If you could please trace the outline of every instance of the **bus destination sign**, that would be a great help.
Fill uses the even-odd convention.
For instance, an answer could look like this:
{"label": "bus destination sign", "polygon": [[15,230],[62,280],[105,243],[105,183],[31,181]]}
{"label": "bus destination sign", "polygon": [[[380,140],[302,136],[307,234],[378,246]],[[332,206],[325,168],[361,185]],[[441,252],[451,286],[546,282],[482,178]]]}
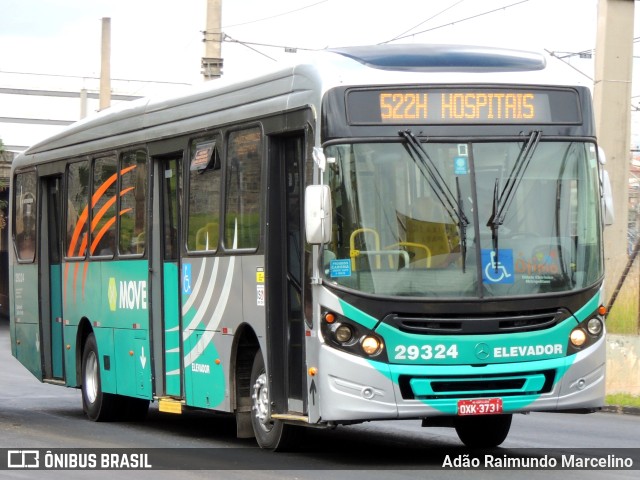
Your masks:
{"label": "bus destination sign", "polygon": [[580,123],[581,118],[577,91],[569,89],[510,89],[486,87],[482,88],[442,88],[403,88],[352,90],[347,93],[347,106],[349,123],[370,125],[381,124],[528,124]]}

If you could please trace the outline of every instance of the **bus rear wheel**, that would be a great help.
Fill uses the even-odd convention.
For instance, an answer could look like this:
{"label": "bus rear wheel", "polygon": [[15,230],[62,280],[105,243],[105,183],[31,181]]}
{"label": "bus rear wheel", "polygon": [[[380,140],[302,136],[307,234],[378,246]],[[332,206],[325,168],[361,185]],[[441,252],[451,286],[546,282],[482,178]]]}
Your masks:
{"label": "bus rear wheel", "polygon": [[83,409],[88,418],[93,421],[107,421],[113,418],[116,408],[116,396],[102,392],[101,383],[99,357],[97,345],[94,334],[92,333],[86,338],[82,356],[82,393]]}
{"label": "bus rear wheel", "polygon": [[252,426],[258,445],[262,448],[277,451],[289,450],[294,444],[299,432],[299,428],[284,423],[278,420],[271,420],[271,402],[269,394],[269,384],[263,357],[261,351],[258,350],[254,359],[250,378],[252,406],[251,419]]}
{"label": "bus rear wheel", "polygon": [[455,418],[454,425],[459,438],[467,447],[474,448],[491,448],[496,447],[504,442],[509,432],[512,419],[512,414],[504,414],[501,415],[463,416]]}

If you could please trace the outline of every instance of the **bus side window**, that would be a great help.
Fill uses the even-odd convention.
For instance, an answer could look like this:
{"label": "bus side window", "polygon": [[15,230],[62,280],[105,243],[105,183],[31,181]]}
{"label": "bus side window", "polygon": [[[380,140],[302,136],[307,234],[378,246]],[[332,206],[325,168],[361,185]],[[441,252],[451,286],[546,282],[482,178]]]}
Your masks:
{"label": "bus side window", "polygon": [[91,238],[90,251],[91,255],[113,257],[115,253],[116,192],[117,170],[117,164],[115,155],[95,159],[93,170],[93,186],[94,192],[92,197]]}
{"label": "bus side window", "polygon": [[188,233],[187,242],[188,251],[217,251],[219,239],[220,202],[221,186],[221,161],[219,153],[219,138],[214,139],[200,139],[192,144],[189,172],[189,196],[187,228]]}
{"label": "bus side window", "polygon": [[248,129],[229,133],[226,164],[226,198],[225,221],[224,244],[227,249],[254,249],[258,247],[260,235],[260,219],[262,148],[262,136],[260,127],[256,127]]}
{"label": "bus side window", "polygon": [[16,210],[14,218],[14,235],[17,256],[20,261],[33,262],[35,258],[37,233],[36,228],[37,189],[36,188],[37,177],[35,172],[28,172],[30,173],[18,174],[16,177],[14,190]]}
{"label": "bus side window", "polygon": [[87,249],[88,215],[89,181],[89,161],[82,161],[70,164],[67,171],[67,205],[66,228],[66,249],[65,253],[66,257],[70,257],[81,258],[85,257]]}
{"label": "bus side window", "polygon": [[143,149],[124,153],[120,161],[119,216],[120,227],[119,232],[119,255],[142,255],[145,251],[146,241],[146,207],[147,185],[147,154]]}

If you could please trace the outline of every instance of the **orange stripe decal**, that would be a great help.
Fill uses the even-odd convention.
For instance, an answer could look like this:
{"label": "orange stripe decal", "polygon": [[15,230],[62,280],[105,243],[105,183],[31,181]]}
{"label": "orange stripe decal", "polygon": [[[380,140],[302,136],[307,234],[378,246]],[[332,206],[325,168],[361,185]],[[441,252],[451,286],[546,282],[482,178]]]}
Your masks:
{"label": "orange stripe decal", "polygon": [[[113,206],[116,200],[116,196],[108,200],[100,209],[92,220],[90,227],[90,232],[86,232],[86,226],[89,216],[89,208],[93,209],[111,186],[116,182],[118,175],[123,176],[135,169],[138,165],[132,165],[117,172],[110,176],[92,195],[90,204],[85,207],[78,218],[72,234],[67,253],[67,257],[80,257],[85,255],[87,249],[88,239],[88,233],[92,234],[97,225],[107,212],[111,206]],[[90,248],[90,253],[93,253],[99,242],[108,230],[115,223],[116,217],[114,216],[105,223],[93,241]],[[67,303],[67,290],[70,263],[66,263],[63,276],[63,306]],[[73,274],[73,301],[76,302],[77,286],[79,263],[75,263]],[[84,297],[86,278],[88,268],[88,264],[85,260],[83,271],[82,286],[82,297]],[[120,192],[120,197],[134,189],[134,187],[129,187]],[[128,209],[119,214],[122,215],[132,209]]]}

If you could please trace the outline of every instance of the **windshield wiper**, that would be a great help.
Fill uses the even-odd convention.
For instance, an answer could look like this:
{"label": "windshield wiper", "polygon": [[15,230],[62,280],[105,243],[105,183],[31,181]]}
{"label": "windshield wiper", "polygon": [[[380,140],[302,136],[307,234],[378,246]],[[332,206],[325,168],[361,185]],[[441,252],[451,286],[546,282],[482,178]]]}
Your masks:
{"label": "windshield wiper", "polygon": [[499,180],[497,177],[494,187],[494,191],[492,213],[486,225],[491,228],[492,234],[492,246],[494,253],[493,261],[496,271],[498,267],[498,228],[502,225],[515,193],[529,165],[542,134],[541,131],[533,130],[529,136],[527,142],[523,145],[501,192],[498,195],[499,185]]}
{"label": "windshield wiper", "polygon": [[466,233],[466,229],[468,222],[464,214],[463,208],[463,204],[459,182],[459,177],[456,176],[457,203],[458,207],[458,219],[459,217],[458,225],[460,232],[460,245],[462,260],[462,272],[465,273],[466,269],[466,246],[467,242]]}
{"label": "windshield wiper", "polygon": [[458,225],[460,237],[460,243],[462,259],[462,268],[464,274],[466,266],[466,228],[469,222],[464,212],[458,177],[456,177],[456,184],[457,196],[454,195],[439,171],[436,165],[423,148],[420,142],[410,130],[405,130],[398,133],[406,140],[407,150],[414,161],[419,167],[421,173],[426,179],[434,192],[436,197],[444,208],[451,219]]}

